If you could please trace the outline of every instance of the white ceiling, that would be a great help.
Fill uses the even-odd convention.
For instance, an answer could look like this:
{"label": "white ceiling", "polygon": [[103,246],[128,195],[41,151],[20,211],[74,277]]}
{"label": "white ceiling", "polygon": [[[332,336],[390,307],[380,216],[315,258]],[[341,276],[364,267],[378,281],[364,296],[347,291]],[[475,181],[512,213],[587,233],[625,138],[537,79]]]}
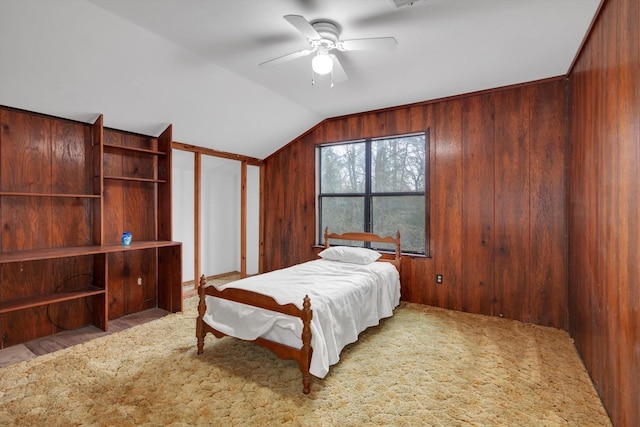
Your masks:
{"label": "white ceiling", "polygon": [[[98,113],[104,113],[106,126],[157,135],[168,123],[173,123],[175,141],[262,158],[267,156],[325,118],[428,100],[566,74],[601,0],[424,0],[397,10],[389,0],[60,0],[51,3],[45,0],[0,0],[0,104],[89,121]],[[394,36],[399,44],[394,51],[337,53],[350,79],[331,88],[327,77],[311,82],[310,55],[272,68],[258,68],[259,63],[307,47],[304,37],[282,17],[288,14],[302,15],[310,21],[323,18],[335,21],[342,27],[341,39]]]}

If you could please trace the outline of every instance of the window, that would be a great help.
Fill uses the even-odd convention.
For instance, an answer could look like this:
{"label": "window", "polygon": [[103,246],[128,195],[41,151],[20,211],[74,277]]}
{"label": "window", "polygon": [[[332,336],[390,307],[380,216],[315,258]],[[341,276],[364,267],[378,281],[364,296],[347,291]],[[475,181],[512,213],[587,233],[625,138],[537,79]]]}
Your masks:
{"label": "window", "polygon": [[[427,134],[415,134],[323,145],[318,147],[318,221],[320,240],[327,226],[331,232],[339,233],[355,231],[372,232],[383,236],[394,235],[398,230],[401,234],[403,252],[428,254],[426,179],[428,173],[427,150]],[[381,244],[376,249],[394,249],[389,245]]]}

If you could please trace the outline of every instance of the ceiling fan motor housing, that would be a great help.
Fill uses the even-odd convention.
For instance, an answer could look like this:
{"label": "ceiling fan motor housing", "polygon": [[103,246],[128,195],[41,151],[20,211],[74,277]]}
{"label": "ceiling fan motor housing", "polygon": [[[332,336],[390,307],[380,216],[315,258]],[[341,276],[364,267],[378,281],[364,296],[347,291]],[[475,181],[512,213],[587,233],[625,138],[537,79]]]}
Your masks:
{"label": "ceiling fan motor housing", "polygon": [[320,35],[321,39],[317,41],[317,45],[325,47],[329,50],[336,47],[339,40],[341,29],[338,24],[332,21],[324,20],[312,21],[311,24],[318,34]]}

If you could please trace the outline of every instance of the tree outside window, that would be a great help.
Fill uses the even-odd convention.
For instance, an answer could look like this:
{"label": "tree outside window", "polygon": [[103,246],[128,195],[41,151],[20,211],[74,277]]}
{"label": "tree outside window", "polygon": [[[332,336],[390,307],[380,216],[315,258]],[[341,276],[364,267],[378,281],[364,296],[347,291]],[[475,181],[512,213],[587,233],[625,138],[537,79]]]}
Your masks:
{"label": "tree outside window", "polygon": [[[427,168],[427,133],[415,134],[340,143],[320,146],[318,150],[319,160],[319,191],[318,195],[319,235],[323,236],[323,230],[328,226],[331,232],[340,233],[358,231],[371,232],[383,236],[395,236],[397,230],[401,232],[403,252],[427,254],[426,186]],[[375,249],[393,249],[392,245],[379,244]]]}

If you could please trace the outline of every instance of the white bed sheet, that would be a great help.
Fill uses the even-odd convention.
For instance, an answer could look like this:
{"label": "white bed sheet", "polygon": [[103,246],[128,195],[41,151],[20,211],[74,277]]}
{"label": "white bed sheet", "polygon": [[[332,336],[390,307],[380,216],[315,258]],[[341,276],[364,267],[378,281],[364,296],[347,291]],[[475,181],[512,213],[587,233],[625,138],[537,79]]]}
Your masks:
{"label": "white bed sheet", "polygon": [[[399,274],[393,264],[386,262],[378,262],[362,265],[319,259],[233,282],[220,286],[220,290],[230,287],[249,290],[271,296],[280,304],[292,303],[301,308],[305,294],[309,295],[313,312],[311,325],[313,353],[309,372],[320,379],[327,375],[330,366],[338,362],[341,350],[347,345],[356,341],[359,333],[368,327],[378,325],[380,319],[391,316],[400,299],[400,285]],[[298,318],[222,299],[206,296],[207,309],[203,319],[211,327],[230,336],[246,340],[252,340],[261,337],[297,348],[301,347],[302,322]]]}

